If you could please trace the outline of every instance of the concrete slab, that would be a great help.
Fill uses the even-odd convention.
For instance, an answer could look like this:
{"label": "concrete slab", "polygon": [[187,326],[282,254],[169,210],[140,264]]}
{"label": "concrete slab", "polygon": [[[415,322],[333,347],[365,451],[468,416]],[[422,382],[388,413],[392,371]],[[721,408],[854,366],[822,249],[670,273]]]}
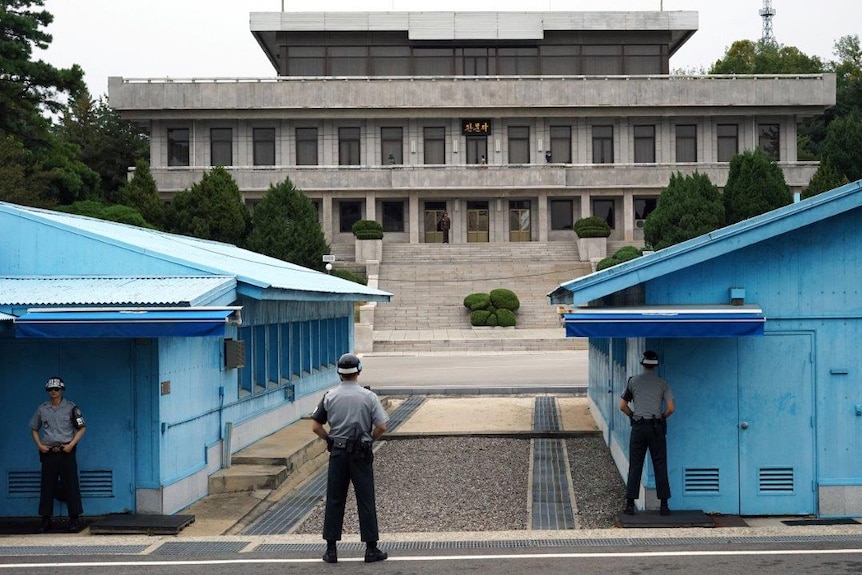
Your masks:
{"label": "concrete slab", "polygon": [[446,398],[428,398],[412,416],[398,428],[398,432],[410,433],[425,432],[462,432],[466,433],[481,431],[528,431],[532,430],[533,405],[534,399],[530,397],[478,398],[472,397]]}
{"label": "concrete slab", "polygon": [[566,431],[599,431],[590,410],[586,397],[558,397],[556,399],[558,407],[562,429]]}

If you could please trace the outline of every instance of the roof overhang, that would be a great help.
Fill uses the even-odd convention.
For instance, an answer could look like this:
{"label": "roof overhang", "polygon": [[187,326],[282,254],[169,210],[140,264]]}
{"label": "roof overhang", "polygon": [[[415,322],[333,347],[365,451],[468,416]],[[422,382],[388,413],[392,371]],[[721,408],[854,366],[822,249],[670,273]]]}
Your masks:
{"label": "roof overhang", "polygon": [[562,314],[567,337],[628,338],[698,338],[763,336],[766,319],[760,307],[752,305],[740,306],[652,306],[609,308],[582,308],[570,313]]}
{"label": "roof overhang", "polygon": [[228,325],[239,325],[241,321],[239,313],[240,307],[224,307],[172,308],[131,308],[31,309],[25,314],[15,319],[15,336],[21,338],[47,338],[58,339],[81,338],[135,338],[224,336]]}

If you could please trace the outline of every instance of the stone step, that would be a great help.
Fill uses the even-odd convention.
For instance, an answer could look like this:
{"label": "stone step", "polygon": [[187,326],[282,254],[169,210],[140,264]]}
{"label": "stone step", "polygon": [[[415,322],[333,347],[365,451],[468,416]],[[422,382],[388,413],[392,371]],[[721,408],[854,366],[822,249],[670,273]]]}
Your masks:
{"label": "stone step", "polygon": [[548,351],[583,350],[587,348],[586,341],[580,338],[540,339],[502,338],[498,339],[464,340],[418,340],[382,341],[374,340],[374,353],[382,353],[439,352],[471,352],[494,351]]}

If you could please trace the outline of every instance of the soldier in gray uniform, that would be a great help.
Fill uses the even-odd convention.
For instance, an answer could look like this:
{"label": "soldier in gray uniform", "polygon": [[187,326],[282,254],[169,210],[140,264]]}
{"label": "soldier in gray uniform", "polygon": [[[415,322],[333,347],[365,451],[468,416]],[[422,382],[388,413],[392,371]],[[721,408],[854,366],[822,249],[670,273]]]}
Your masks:
{"label": "soldier in gray uniform", "polygon": [[[667,501],[671,496],[667,471],[666,420],[675,410],[674,399],[668,382],[653,372],[659,363],[657,353],[648,350],[643,353],[641,364],[645,369],[644,373],[629,378],[628,384],[619,404],[619,409],[628,415],[632,424],[629,451],[629,470],[626,491],[626,504],[624,513],[632,516],[635,512],[634,503],[639,495],[642,472],[647,450],[649,450],[655,473],[656,493],[660,501],[660,515],[670,515]],[[634,402],[634,410],[630,406],[630,402]]]}
{"label": "soldier in gray uniform", "polygon": [[42,517],[40,531],[45,532],[50,529],[54,504],[55,488],[59,477],[63,487],[70,520],[68,528],[71,533],[80,530],[79,517],[83,511],[80,492],[76,456],[76,447],[85,433],[86,427],[81,411],[76,404],[63,398],[65,387],[63,379],[55,376],[48,379],[45,386],[50,399],[39,406],[30,421],[29,425],[32,437],[38,449],[41,463],[41,483],[39,513]]}
{"label": "soldier in gray uniform", "polygon": [[[389,555],[376,547],[379,538],[374,485],[372,444],[382,436],[386,429],[389,417],[376,394],[358,384],[358,378],[362,368],[361,362],[355,354],[346,353],[339,358],[337,368],[341,381],[338,387],[326,393],[312,415],[312,431],[319,437],[327,442],[327,448],[330,453],[323,537],[327,542],[327,550],[322,559],[328,563],[337,563],[337,541],[341,539],[348,486],[352,481],[357,501],[361,540],[366,542],[365,563],[385,560]],[[329,423],[329,431],[323,426]]]}

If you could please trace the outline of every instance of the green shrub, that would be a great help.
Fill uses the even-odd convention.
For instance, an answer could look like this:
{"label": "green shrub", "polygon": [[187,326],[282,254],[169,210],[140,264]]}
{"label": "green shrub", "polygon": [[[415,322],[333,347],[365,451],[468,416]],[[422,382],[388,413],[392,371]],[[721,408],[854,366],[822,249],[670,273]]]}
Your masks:
{"label": "green shrub", "polygon": [[331,274],[340,278],[360,284],[367,285],[367,280],[366,278],[351,271],[347,269],[332,269]]}
{"label": "green shrub", "polygon": [[600,271],[607,268],[617,265],[621,262],[612,257],[606,257],[598,262],[596,266],[596,271]]}
{"label": "green shrub", "polygon": [[615,252],[613,255],[600,260],[596,266],[596,272],[642,256],[642,250],[633,246],[624,246]]}
{"label": "green shrub", "polygon": [[[485,326],[488,319],[492,314],[486,310],[477,310],[471,312],[470,317],[470,321],[472,326]],[[496,316],[494,316],[496,320]]]}
{"label": "green shrub", "polygon": [[589,216],[591,217],[581,218],[574,223],[574,231],[579,238],[587,238],[602,237],[606,238],[611,234],[611,230],[606,220],[595,216]]}
{"label": "green shrub", "polygon": [[489,294],[485,293],[474,293],[466,296],[463,302],[464,306],[472,311],[481,310],[485,310],[490,306],[491,302]]}
{"label": "green shrub", "polygon": [[494,327],[498,326],[498,317],[496,314],[492,313],[487,317],[485,325],[489,327]]}
{"label": "green shrub", "polygon": [[378,222],[373,220],[360,220],[352,225],[352,231],[356,239],[383,239],[383,234],[382,225]]}
{"label": "green shrub", "polygon": [[515,314],[511,311],[507,309],[499,309],[495,314],[497,318],[499,326],[504,327],[514,327],[516,324],[516,318]]}
{"label": "green shrub", "polygon": [[499,288],[491,291],[489,295],[491,303],[495,308],[509,310],[514,312],[519,309],[520,303],[518,298],[515,293],[507,289]]}

